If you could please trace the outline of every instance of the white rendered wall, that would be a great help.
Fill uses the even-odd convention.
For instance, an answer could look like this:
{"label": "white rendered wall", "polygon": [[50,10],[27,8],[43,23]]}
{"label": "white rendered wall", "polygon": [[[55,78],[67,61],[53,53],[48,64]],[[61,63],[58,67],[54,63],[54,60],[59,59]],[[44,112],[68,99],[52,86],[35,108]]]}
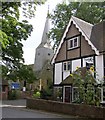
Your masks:
{"label": "white rendered wall", "polygon": [[72,63],[72,72],[76,70],[77,67],[81,67],[81,59],[76,59],[78,60],[73,60]]}
{"label": "white rendered wall", "polygon": [[99,55],[101,56],[96,56],[96,71],[98,75],[96,78],[100,80],[103,80],[104,75],[104,71],[103,60],[103,55]]}
{"label": "white rendered wall", "polygon": [[70,75],[70,71],[63,71],[63,80]]}
{"label": "white rendered wall", "polygon": [[62,63],[58,63],[56,64],[55,65],[55,73],[54,84],[60,84],[62,81]]}

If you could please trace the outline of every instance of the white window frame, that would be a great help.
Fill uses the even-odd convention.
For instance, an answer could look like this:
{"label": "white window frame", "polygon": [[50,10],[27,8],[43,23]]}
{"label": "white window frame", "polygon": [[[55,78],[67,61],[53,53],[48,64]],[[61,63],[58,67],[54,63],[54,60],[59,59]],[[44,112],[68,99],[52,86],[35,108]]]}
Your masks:
{"label": "white window frame", "polygon": [[98,88],[100,91],[100,101],[103,102],[103,88],[102,87],[98,87]]}
{"label": "white window frame", "polygon": [[[72,63],[73,62],[69,61],[67,63],[67,70],[70,71],[72,70]],[[70,65],[68,68],[69,63]]]}
{"label": "white window frame", "polygon": [[[67,62],[63,62],[63,71],[67,71]],[[66,67],[66,69],[64,69]],[[65,65],[66,65],[66,66]],[[65,67],[64,66],[65,66]]]}
{"label": "white window frame", "polygon": [[[72,102],[76,101],[74,99],[74,89],[78,89],[78,87],[72,87]],[[79,91],[78,93],[78,98],[79,96]]]}
{"label": "white window frame", "polygon": [[[69,40],[68,41],[68,49],[73,49],[78,47],[79,46],[78,43],[79,37],[75,37]],[[76,38],[77,40],[77,45],[75,47],[74,42]],[[73,47],[70,47],[70,42],[73,41]]]}
{"label": "white window frame", "polygon": [[104,87],[102,87],[98,89],[101,89],[101,101],[102,103],[105,102],[104,98],[105,100],[104,96],[105,97],[103,94],[105,93],[103,93],[105,88]]}
{"label": "white window frame", "polygon": [[[70,62],[71,66],[72,64],[72,62],[71,61],[66,61],[67,62],[63,62],[63,71],[71,71],[72,67],[69,69],[68,68],[68,63]],[[64,64],[66,64],[66,70],[64,70]]]}

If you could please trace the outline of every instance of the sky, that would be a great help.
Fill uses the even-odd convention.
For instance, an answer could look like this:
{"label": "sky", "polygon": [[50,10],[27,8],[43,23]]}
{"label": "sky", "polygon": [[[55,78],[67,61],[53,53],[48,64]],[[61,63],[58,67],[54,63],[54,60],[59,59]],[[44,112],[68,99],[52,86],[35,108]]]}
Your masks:
{"label": "sky", "polygon": [[38,6],[37,7],[35,14],[35,18],[33,18],[29,20],[28,20],[31,25],[32,23],[34,30],[33,28],[33,32],[32,32],[30,37],[25,41],[21,42],[23,43],[23,49],[24,53],[23,56],[25,60],[25,64],[34,64],[35,54],[35,50],[39,44],[40,44],[44,28],[46,17],[47,17],[48,7],[49,5],[49,12],[51,13],[54,9],[57,3],[59,3],[63,0],[47,0],[47,1],[44,5]]}

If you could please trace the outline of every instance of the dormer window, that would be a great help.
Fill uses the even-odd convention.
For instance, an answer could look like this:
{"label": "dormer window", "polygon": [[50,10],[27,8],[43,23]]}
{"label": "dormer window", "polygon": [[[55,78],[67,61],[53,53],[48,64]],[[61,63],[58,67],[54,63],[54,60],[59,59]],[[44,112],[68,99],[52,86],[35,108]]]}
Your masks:
{"label": "dormer window", "polygon": [[69,40],[68,41],[68,49],[72,49],[78,47],[78,37],[75,37]]}

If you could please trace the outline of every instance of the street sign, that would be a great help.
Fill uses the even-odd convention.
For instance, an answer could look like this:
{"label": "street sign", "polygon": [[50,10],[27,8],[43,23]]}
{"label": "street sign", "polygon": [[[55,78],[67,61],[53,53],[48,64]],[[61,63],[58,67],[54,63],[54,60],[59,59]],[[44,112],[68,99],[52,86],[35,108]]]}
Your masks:
{"label": "street sign", "polygon": [[19,89],[20,88],[20,84],[18,83],[11,83],[11,89]]}

